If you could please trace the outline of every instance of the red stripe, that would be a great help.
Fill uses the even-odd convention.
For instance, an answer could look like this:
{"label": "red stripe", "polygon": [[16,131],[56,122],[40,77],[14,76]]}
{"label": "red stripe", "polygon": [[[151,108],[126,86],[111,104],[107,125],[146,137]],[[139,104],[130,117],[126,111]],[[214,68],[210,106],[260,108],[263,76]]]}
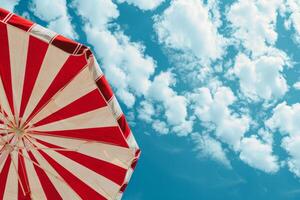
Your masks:
{"label": "red stripe", "polygon": [[71,81],[82,69],[86,66],[87,62],[84,55],[80,56],[70,56],[62,67],[45,93],[31,114],[28,119],[32,119],[30,118],[35,114],[59,91]]}
{"label": "red stripe", "polygon": [[125,137],[126,138],[129,136],[130,132],[130,128],[127,122],[124,114],[118,119],[118,123],[123,133],[123,134]]}
{"label": "red stripe", "polygon": [[97,85],[100,90],[107,101],[109,101],[113,95],[113,92],[106,79],[105,76],[103,76],[97,81]]}
{"label": "red stripe", "polygon": [[78,139],[106,143],[128,148],[128,146],[127,142],[121,132],[119,128],[120,127],[101,127],[97,128],[91,128],[85,129],[69,130],[53,131],[37,132],[33,132],[30,134],[46,135],[60,137],[65,137],[73,139]]}
{"label": "red stripe", "polygon": [[33,125],[35,126],[35,127],[50,123],[52,122],[61,120],[66,119],[70,117],[84,113],[103,107],[107,105],[105,101],[101,95],[98,89],[96,89],[76,100],[65,107],[52,114]]}
{"label": "red stripe", "polygon": [[[23,155],[22,151],[20,148],[18,158],[18,174],[20,178],[20,181],[18,183],[18,199],[27,200],[31,200],[30,191],[29,185],[28,178],[24,161],[24,157],[22,155]],[[22,187],[23,187],[24,191],[23,193]],[[20,185],[22,184],[22,186]],[[24,193],[25,191],[25,195]],[[20,183],[21,181],[21,184]]]}
{"label": "red stripe", "polygon": [[1,45],[0,52],[0,74],[4,88],[12,113],[14,114],[13,98],[12,87],[11,73],[10,60],[9,50],[8,37],[7,27],[5,24],[1,23],[0,24],[0,47]]}
{"label": "red stripe", "polygon": [[27,58],[25,74],[24,82],[23,87],[23,92],[20,110],[20,117],[22,117],[24,113],[26,107],[28,103],[29,98],[31,95],[32,91],[43,61],[46,54],[48,48],[48,44],[30,35],[29,42]]}
{"label": "red stripe", "polygon": [[13,15],[8,21],[7,23],[19,28],[25,31],[28,31],[34,23],[19,16],[15,15]]}
{"label": "red stripe", "polygon": [[[82,45],[79,49],[77,53],[78,55],[83,53],[87,48],[86,46]],[[88,58],[87,57],[87,59],[88,59]]]}
{"label": "red stripe", "polygon": [[135,155],[135,157],[139,157],[141,153],[141,150],[139,149],[137,149]]}
{"label": "red stripe", "polygon": [[82,199],[104,200],[106,200],[107,199],[87,185],[81,180],[74,175],[58,163],[52,158],[45,153],[43,151],[39,150],[40,153],[48,162],[57,172],[67,183]]}
{"label": "red stripe", "polygon": [[61,35],[59,35],[53,40],[52,44],[57,47],[71,54],[73,53],[78,45],[78,43]]}
{"label": "red stripe", "polygon": [[4,9],[0,8],[0,20],[3,20],[9,13],[10,12]]}
{"label": "red stripe", "polygon": [[4,194],[6,186],[7,179],[9,171],[9,170],[11,163],[11,158],[9,155],[6,160],[2,170],[0,174],[0,199],[3,199]]}
{"label": "red stripe", "polygon": [[[123,168],[108,162],[85,155],[77,152],[71,151],[63,151],[55,150],[59,153],[78,163],[95,172],[103,176],[121,186],[124,182],[127,170]],[[42,143],[41,144],[50,148],[59,148],[63,149],[65,148],[52,144],[48,143],[44,141],[37,139],[35,140],[40,143]]]}
{"label": "red stripe", "polygon": [[123,187],[120,188],[120,192],[124,193],[125,189],[127,188],[128,184],[127,183],[121,186]]}
{"label": "red stripe", "polygon": [[131,165],[131,168],[134,170],[137,164],[138,158],[137,158],[135,159],[134,159]]}
{"label": "red stripe", "polygon": [[35,164],[39,164],[32,153],[32,152],[29,151],[28,154],[31,160],[35,163],[34,166],[36,172],[39,179],[44,192],[47,198],[47,199],[51,200],[52,199],[58,200],[62,200],[62,198],[50,180],[48,176],[44,170],[43,170],[38,166]]}

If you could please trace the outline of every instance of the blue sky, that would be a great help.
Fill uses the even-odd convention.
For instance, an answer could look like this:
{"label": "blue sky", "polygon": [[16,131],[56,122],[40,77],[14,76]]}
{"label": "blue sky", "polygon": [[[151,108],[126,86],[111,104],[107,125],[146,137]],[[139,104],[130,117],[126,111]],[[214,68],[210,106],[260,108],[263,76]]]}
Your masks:
{"label": "blue sky", "polygon": [[33,0],[1,0],[0,5],[34,21],[87,45],[92,48],[103,70],[114,89],[142,151],[142,155],[129,185],[124,195],[124,200],[183,199],[239,200],[266,199],[286,200],[300,199],[300,127],[298,122],[300,118],[300,66],[300,3],[296,0],[271,0],[241,1],[193,0]]}

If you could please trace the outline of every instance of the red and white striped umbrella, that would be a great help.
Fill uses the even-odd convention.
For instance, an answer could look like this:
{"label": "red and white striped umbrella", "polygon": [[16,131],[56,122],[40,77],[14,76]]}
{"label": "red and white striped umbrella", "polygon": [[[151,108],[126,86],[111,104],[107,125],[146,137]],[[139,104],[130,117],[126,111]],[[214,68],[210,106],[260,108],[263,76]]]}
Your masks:
{"label": "red and white striped umbrella", "polygon": [[52,200],[61,199],[73,200],[78,199],[120,199],[136,164],[140,152],[124,116],[113,93],[90,50],[86,47],[0,8],[0,106],[0,199],[10,200],[19,199],[48,199]]}

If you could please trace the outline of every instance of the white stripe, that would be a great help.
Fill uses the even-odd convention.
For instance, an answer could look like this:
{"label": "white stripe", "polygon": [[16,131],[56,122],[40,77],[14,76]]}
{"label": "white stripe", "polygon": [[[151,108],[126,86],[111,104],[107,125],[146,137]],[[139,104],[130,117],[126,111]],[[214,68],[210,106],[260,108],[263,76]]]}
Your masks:
{"label": "white stripe", "polygon": [[69,56],[70,55],[66,53],[51,45],[50,45],[45,56],[44,60],[39,73],[33,89],[32,94],[30,98],[23,117],[23,121],[26,121],[27,118],[36,106],[37,104],[44,94],[49,87],[51,83],[58,73]]}
{"label": "white stripe", "polygon": [[[119,186],[110,180],[85,167],[74,161],[54,151],[43,151],[46,153],[51,157],[63,167],[73,174],[75,176],[81,180],[87,185],[103,196],[108,199],[113,199],[113,197],[117,194],[119,190]],[[38,148],[46,148],[46,146],[37,143]]]}
{"label": "white stripe", "polygon": [[117,119],[118,121],[119,117],[121,117],[122,113],[123,113],[117,100],[115,96],[113,95],[114,96],[110,99],[109,104],[111,108],[113,114],[116,120]]}
{"label": "white stripe", "polygon": [[84,129],[88,128],[101,127],[108,127],[117,126],[118,124],[117,122],[112,115],[110,108],[106,106],[101,108],[72,117],[58,121],[40,126],[38,127],[34,127],[30,130],[35,131],[48,131],[65,130]]}
{"label": "white stripe", "polygon": [[7,151],[3,152],[0,154],[0,175],[1,173],[1,172],[5,164],[9,154],[9,152]]}
{"label": "white stripe", "polygon": [[[2,164],[6,162],[4,161],[8,158],[7,157],[11,151],[11,150],[7,148],[7,146],[5,146],[4,148],[3,146],[2,152],[0,154],[0,165],[4,165]],[[12,145],[16,144],[17,140],[17,138],[15,137],[11,140],[10,145],[14,146]]]}
{"label": "white stripe", "polygon": [[74,51],[73,54],[76,55],[79,50],[80,49],[82,45],[79,43],[78,42],[77,46]]}
{"label": "white stripe", "polygon": [[126,169],[130,167],[131,163],[135,156],[135,150],[130,149],[122,147],[106,144],[95,142],[88,142],[80,140],[74,139],[56,137],[52,136],[38,135],[32,135],[30,136],[58,146],[84,154],[113,164],[121,167]]}
{"label": "white stripe", "polygon": [[103,74],[103,73],[100,68],[96,60],[92,55],[89,59],[89,67],[94,80],[98,80]]}
{"label": "white stripe", "polygon": [[115,198],[115,200],[121,200],[123,195],[122,191],[121,193],[120,191]]}
{"label": "white stripe", "polygon": [[28,179],[30,191],[31,191],[31,197],[34,199],[38,200],[42,200],[47,199],[44,192],[37,174],[35,170],[33,162],[31,162],[29,158],[30,158],[26,150],[23,151],[25,167]]}
{"label": "white stripe", "polygon": [[[14,118],[10,107],[8,101],[6,94],[6,93],[3,86],[1,76],[0,78],[0,99],[1,105],[3,109],[7,114],[8,115],[8,119],[11,121],[14,121]],[[1,113],[1,108],[0,111]]]}
{"label": "white stripe", "polygon": [[18,152],[14,151],[10,153],[12,161],[11,162],[8,174],[6,185],[3,197],[3,199],[12,200],[18,199],[18,182],[19,184],[18,177],[18,160],[17,153]]}
{"label": "white stripe", "polygon": [[32,125],[33,124],[41,120],[55,112],[85,95],[97,88],[94,81],[91,78],[91,76],[88,68],[86,68],[80,72],[67,86],[56,95],[55,95],[49,103],[31,120]]}
{"label": "white stripe", "polygon": [[78,195],[78,194],[74,192],[71,188],[60,176],[46,160],[41,156],[39,152],[35,150],[31,150],[31,151],[38,162],[39,164],[48,176],[50,180],[62,198],[63,199],[77,200],[81,199]]}
{"label": "white stripe", "polygon": [[139,148],[137,143],[131,131],[130,132],[130,133],[127,138],[127,142],[130,148],[137,150]]}
{"label": "white stripe", "polygon": [[11,74],[12,82],[13,98],[16,121],[17,123],[19,120],[19,114],[22,96],[23,87],[25,72],[27,56],[28,47],[29,39],[29,34],[18,28],[11,26],[7,26],[10,55]]}
{"label": "white stripe", "polygon": [[0,136],[0,148],[1,150],[2,146],[6,144],[13,136],[13,134],[7,134],[3,136]]}
{"label": "white stripe", "polygon": [[35,24],[30,31],[32,34],[33,35],[38,38],[48,43],[50,43],[50,42],[56,35],[56,33],[37,24]]}

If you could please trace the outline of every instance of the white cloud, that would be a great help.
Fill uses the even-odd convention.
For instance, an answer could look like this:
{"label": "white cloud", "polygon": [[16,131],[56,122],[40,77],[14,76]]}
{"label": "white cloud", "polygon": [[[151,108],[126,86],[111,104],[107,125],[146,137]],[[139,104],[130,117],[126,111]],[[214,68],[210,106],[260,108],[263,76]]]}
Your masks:
{"label": "white cloud", "polygon": [[199,156],[202,157],[207,157],[221,163],[225,166],[229,168],[231,168],[231,164],[228,158],[227,157],[225,152],[222,147],[222,144],[218,141],[209,136],[205,135],[203,135],[203,136],[197,133],[196,133],[192,135],[193,142],[194,141],[196,144],[196,150],[199,151]]}
{"label": "white cloud", "polygon": [[227,18],[231,23],[234,30],[233,36],[248,50],[254,55],[259,55],[267,50],[268,46],[274,45],[277,39],[276,24],[277,17],[278,11],[283,2],[279,0],[257,1],[239,0],[232,5],[229,10],[227,14]]}
{"label": "white cloud", "polygon": [[287,135],[282,141],[281,146],[286,150],[290,157],[286,160],[290,171],[296,175],[296,176],[300,177],[300,135],[299,137],[300,130],[300,126],[299,122],[300,118],[300,104],[298,103],[292,105],[288,105],[284,102],[274,108],[272,117],[266,121],[266,126],[274,131],[279,130],[282,135]]}
{"label": "white cloud", "polygon": [[156,131],[161,134],[167,134],[169,133],[169,129],[168,126],[164,121],[154,120],[152,124],[152,128]]}
{"label": "white cloud", "polygon": [[240,88],[244,95],[249,98],[253,100],[257,100],[261,99],[268,100],[273,100],[274,98],[278,98],[284,95],[288,91],[288,86],[285,79],[282,74],[283,69],[286,64],[287,66],[287,59],[285,54],[281,53],[277,53],[266,55],[261,56],[254,59],[250,59],[249,57],[242,53],[240,53],[236,58],[232,73],[239,78]]}
{"label": "white cloud", "polygon": [[81,16],[87,21],[94,27],[98,27],[96,28],[101,30],[105,29],[107,24],[114,19],[115,19],[119,16],[119,12],[116,5],[110,0],[88,0],[90,1],[82,0],[74,0],[72,3],[72,7],[76,8],[77,12]]}
{"label": "white cloud", "polygon": [[294,31],[295,29],[294,37],[295,41],[299,44],[300,44],[300,20],[299,22],[300,14],[300,2],[297,0],[286,0],[285,5],[285,10],[287,18],[286,19],[285,24],[288,29],[290,29],[293,27]]}
{"label": "white cloud", "polygon": [[286,137],[283,139],[282,144],[281,146],[287,151],[290,156],[290,158],[288,158],[287,165],[288,163],[289,170],[297,176],[300,177],[300,136],[298,135],[293,135],[295,136]]}
{"label": "white cloud", "polygon": [[[74,38],[78,37],[77,36],[76,32],[75,32],[70,20],[70,16],[68,15],[67,8],[66,0],[58,0],[54,1],[50,0],[42,0],[44,1],[36,0],[32,0],[30,8],[34,15],[47,22],[49,22],[48,28],[49,28],[59,33],[68,37]],[[51,5],[51,9],[49,9],[49,5]]]}
{"label": "white cloud", "polygon": [[293,86],[296,90],[300,90],[300,81],[299,81],[295,83],[294,82]]}
{"label": "white cloud", "polygon": [[119,4],[120,3],[127,2],[127,3],[135,6],[142,10],[152,10],[158,7],[161,3],[165,1],[166,0],[117,0]]}
{"label": "white cloud", "polygon": [[152,103],[147,101],[142,101],[140,104],[140,108],[138,110],[138,118],[145,121],[149,123],[150,121],[151,123],[153,119],[152,118],[155,113],[155,110]]}
{"label": "white cloud", "polygon": [[254,136],[248,138],[244,138],[241,142],[241,146],[240,159],[252,167],[253,167],[268,173],[274,173],[278,171],[279,170],[278,159],[277,157],[273,155],[272,148],[271,144],[264,143],[258,139]]}
{"label": "white cloud", "polygon": [[240,145],[240,141],[249,127],[250,120],[248,116],[246,115],[239,116],[232,111],[229,107],[231,105],[236,101],[236,98],[232,92],[230,88],[221,86],[222,87],[217,87],[215,91],[212,91],[208,88],[204,87],[200,88],[193,93],[190,97],[191,101],[195,102],[195,113],[205,126],[209,128],[213,128],[217,137],[224,142],[237,151]]}
{"label": "white cloud", "polygon": [[161,16],[156,16],[154,26],[158,35],[159,41],[169,48],[186,52],[190,52],[204,63],[208,63],[213,60],[220,58],[223,53],[224,38],[218,34],[217,25],[214,23],[209,14],[209,9],[202,4],[201,1],[195,0],[174,0]]}
{"label": "white cloud", "polygon": [[175,84],[173,76],[170,72],[163,72],[156,76],[150,86],[146,97],[152,99],[153,101],[160,102],[163,104],[167,121],[171,126],[175,126],[175,130],[174,128],[173,131],[184,135],[192,131],[192,123],[187,120],[188,115],[187,110],[187,99],[183,96],[178,95],[171,87]]}
{"label": "white cloud", "polygon": [[60,17],[52,22],[51,20],[48,26],[49,29],[54,30],[59,33],[65,36],[72,38],[76,38],[78,37],[74,30],[72,25],[68,16],[64,15],[65,16]]}
{"label": "white cloud", "polygon": [[1,0],[0,3],[0,5],[1,7],[10,11],[13,12],[16,5],[18,5],[18,4],[20,0]]}
{"label": "white cloud", "polygon": [[285,102],[279,104],[274,108],[272,117],[266,121],[266,126],[270,128],[270,129],[274,131],[278,129],[282,134],[288,134],[292,136],[297,135],[300,133],[300,122],[299,124],[300,118],[300,104],[298,103],[294,104],[290,106]]}
{"label": "white cloud", "polygon": [[273,133],[269,131],[262,128],[261,127],[258,131],[257,135],[261,137],[262,141],[268,144],[272,145],[273,143]]}

